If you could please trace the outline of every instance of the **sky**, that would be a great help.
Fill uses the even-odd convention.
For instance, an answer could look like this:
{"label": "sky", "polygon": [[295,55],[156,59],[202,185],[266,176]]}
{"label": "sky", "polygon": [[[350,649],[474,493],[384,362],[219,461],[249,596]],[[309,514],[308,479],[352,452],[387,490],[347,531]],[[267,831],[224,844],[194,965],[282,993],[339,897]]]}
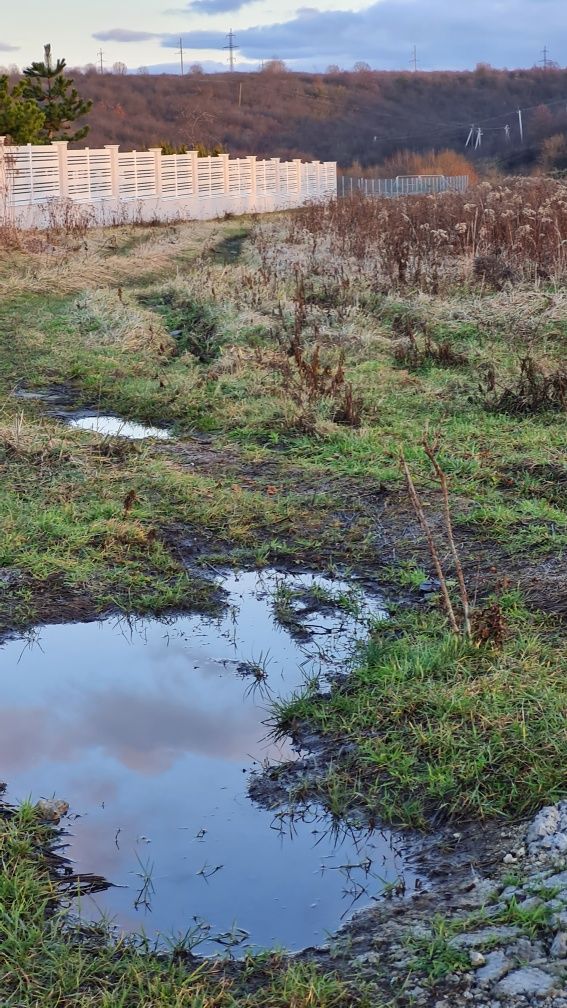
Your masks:
{"label": "sky", "polygon": [[42,56],[44,43],[51,42],[54,56],[64,56],[71,67],[97,62],[102,49],[104,67],[109,70],[115,62],[124,62],[131,71],[143,66],[155,71],[179,72],[179,38],[183,39],[186,67],[198,61],[208,70],[227,69],[226,34],[232,28],[239,48],[236,54],[237,69],[251,69],[272,58],[284,60],[290,69],[321,71],[333,64],[349,70],[357,62],[366,62],[376,69],[410,69],[414,45],[420,70],[473,68],[480,62],[508,68],[532,66],[542,59],[543,46],[548,46],[550,57],[562,66],[567,65],[567,20],[564,0],[414,0],[313,0],[309,7],[290,0],[88,0],[56,0],[51,5],[42,0],[24,0],[6,5],[0,24],[0,64],[24,66]]}

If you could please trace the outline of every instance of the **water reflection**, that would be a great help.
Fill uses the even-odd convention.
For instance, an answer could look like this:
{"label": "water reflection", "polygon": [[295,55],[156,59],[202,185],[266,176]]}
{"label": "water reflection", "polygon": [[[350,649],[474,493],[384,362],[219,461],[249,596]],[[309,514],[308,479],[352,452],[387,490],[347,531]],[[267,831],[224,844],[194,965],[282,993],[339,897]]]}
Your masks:
{"label": "water reflection", "polygon": [[[12,640],[0,648],[3,706],[0,712],[0,776],[8,779],[10,799],[58,795],[71,803],[74,870],[99,873],[121,886],[96,896],[96,905],[126,929],[144,928],[147,933],[184,933],[196,926],[195,920],[207,922],[205,948],[213,947],[213,936],[224,935],[219,943],[232,947],[242,928],[258,947],[279,944],[295,948],[321,941],[354,905],[362,905],[398,877],[405,864],[390,834],[332,833],[316,809],[305,809],[295,819],[257,809],[247,796],[248,770],[262,762],[294,757],[289,743],[275,744],[266,731],[267,693],[288,694],[310,676],[334,672],[347,666],[357,641],[366,635],[368,617],[380,607],[366,598],[346,613],[328,599],[346,586],[320,578],[286,577],[286,608],[281,607],[282,576],[270,573],[230,575],[223,582],[231,603],[220,620],[184,615],[167,624],[153,619],[49,626],[27,642]],[[325,640],[301,639],[296,622],[314,618]],[[315,585],[326,594],[317,615],[302,596]],[[286,631],[274,618],[274,608],[291,623]],[[93,912],[94,904],[84,901],[83,911]],[[261,688],[251,688],[261,672]]]}
{"label": "water reflection", "polygon": [[105,436],[117,436],[136,440],[151,438],[164,440],[170,438],[170,433],[164,429],[124,420],[117,416],[94,414],[80,417],[70,417],[69,426],[79,429],[96,433]]}

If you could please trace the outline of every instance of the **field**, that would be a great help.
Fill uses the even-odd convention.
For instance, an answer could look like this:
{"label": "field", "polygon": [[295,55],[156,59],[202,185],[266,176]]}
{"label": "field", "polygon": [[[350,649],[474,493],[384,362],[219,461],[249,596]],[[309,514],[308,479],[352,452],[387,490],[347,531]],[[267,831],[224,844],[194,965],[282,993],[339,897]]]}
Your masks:
{"label": "field", "polygon": [[[205,573],[212,568],[317,570],[381,589],[391,618],[374,625],[354,671],[322,695],[315,684],[272,706],[273,731],[299,739],[315,730],[330,752],[327,769],[315,781],[285,777],[290,801],[314,797],[339,820],[352,814],[423,830],[447,823],[512,823],[565,796],[566,759],[567,471],[565,464],[567,392],[567,185],[541,178],[481,185],[465,194],[371,202],[358,198],[269,218],[21,236],[6,230],[0,268],[0,467],[0,627],[5,636],[45,623],[89,619],[112,612],[166,614],[183,610],[214,611],[220,600]],[[376,995],[305,962],[290,965],[282,955],[248,961],[241,972],[154,958],[95,939],[79,944],[55,913],[58,882],[38,852],[50,833],[27,806],[2,821],[3,944],[0,994],[9,1005],[296,1006],[377,1005]],[[46,389],[68,411],[86,407],[171,430],[171,440],[139,442],[97,437],[65,425],[27,392]]]}

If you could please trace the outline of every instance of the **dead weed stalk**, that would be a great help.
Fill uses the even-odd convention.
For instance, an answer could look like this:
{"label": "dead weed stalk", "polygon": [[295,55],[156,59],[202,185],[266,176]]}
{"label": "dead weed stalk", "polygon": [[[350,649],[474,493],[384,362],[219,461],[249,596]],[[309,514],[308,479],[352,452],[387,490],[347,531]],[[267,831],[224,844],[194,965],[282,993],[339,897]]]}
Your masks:
{"label": "dead weed stalk", "polygon": [[340,352],[338,359],[334,364],[322,362],[319,344],[315,346],[309,354],[294,334],[285,353],[274,365],[284,378],[286,394],[303,410],[305,419],[312,414],[316,404],[325,401],[330,402],[331,418],[334,422],[357,428],[361,423],[361,401],[355,396],[352,384],[346,380],[344,365],[345,358],[344,351]]}
{"label": "dead weed stalk", "polygon": [[531,415],[543,412],[567,412],[567,368],[562,366],[553,371],[546,370],[543,364],[535,360],[533,356],[528,354],[520,359],[520,369],[515,383],[506,385],[500,380],[492,363],[484,364],[481,370],[480,391],[488,395],[485,405],[490,409],[519,416]]}
{"label": "dead weed stalk", "polygon": [[438,456],[439,448],[439,436],[431,443],[426,432],[421,443],[434,472],[440,488],[442,497],[444,530],[451,555],[457,579],[461,604],[461,613],[459,619],[450,595],[447,575],[440,558],[438,545],[426,515],[422,499],[417,489],[403,452],[400,453],[400,463],[411,503],[427,542],[428,549],[437,575],[444,606],[452,631],[457,634],[472,640],[471,607],[461,562],[454,538],[450,509],[449,486],[446,474],[439,462]]}

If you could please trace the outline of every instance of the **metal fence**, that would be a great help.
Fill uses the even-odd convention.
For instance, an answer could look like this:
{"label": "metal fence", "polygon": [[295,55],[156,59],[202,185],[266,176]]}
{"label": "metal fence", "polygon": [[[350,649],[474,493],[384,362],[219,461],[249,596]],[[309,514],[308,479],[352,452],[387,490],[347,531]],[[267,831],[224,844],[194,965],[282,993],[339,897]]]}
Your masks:
{"label": "metal fence", "polygon": [[0,186],[5,207],[24,226],[41,226],[54,207],[71,204],[83,209],[92,223],[110,223],[117,220],[138,219],[210,218],[227,213],[274,210],[300,206],[308,201],[329,199],[336,196],[336,164],[332,162],[303,162],[299,159],[284,163],[277,158],[259,160],[254,156],[232,159],[227,155],[200,158],[195,150],[182,154],[164,155],[159,147],[146,151],[120,152],[118,146],[109,145],[101,149],[69,150],[66,142],[55,142],[49,145],[8,146],[0,136]]}
{"label": "metal fence", "polygon": [[424,195],[449,191],[463,192],[469,187],[469,176],[424,175],[414,176],[399,176],[389,179],[342,176],[338,176],[338,197],[346,197],[357,191],[369,196],[393,198],[398,196],[413,195]]}

